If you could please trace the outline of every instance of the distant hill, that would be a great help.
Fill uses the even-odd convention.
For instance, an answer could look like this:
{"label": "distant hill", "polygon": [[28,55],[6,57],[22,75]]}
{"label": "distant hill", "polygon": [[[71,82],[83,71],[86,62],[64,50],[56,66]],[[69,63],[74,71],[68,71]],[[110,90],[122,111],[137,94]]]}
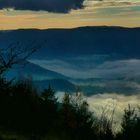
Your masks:
{"label": "distant hill", "polygon": [[9,44],[19,42],[24,46],[28,47],[35,44],[38,45],[42,45],[43,47],[37,54],[36,52],[35,58],[61,58],[66,57],[71,55],[75,55],[106,54],[113,54],[118,55],[122,57],[132,57],[139,58],[140,46],[139,48],[140,40],[139,38],[140,34],[140,28],[130,28],[114,27],[110,27],[103,26],[99,27],[82,27],[71,29],[49,29],[45,30],[29,29],[21,29],[10,31],[1,31],[0,34],[0,46],[8,46]]}
{"label": "distant hill", "polygon": [[52,83],[55,88],[59,90],[63,89],[64,91],[68,89],[75,89],[75,85],[81,86],[81,89],[90,95],[98,93],[113,92],[127,94],[140,93],[140,40],[140,28],[132,28],[112,27],[102,26],[100,27],[82,27],[70,29],[49,29],[45,30],[31,29],[22,29],[7,31],[0,31],[0,47],[7,47],[11,44],[15,44],[19,41],[20,46],[25,47],[37,46],[41,46],[41,49],[39,50],[29,58],[31,63],[25,67],[17,70],[13,70],[9,75],[21,75],[25,74],[33,77],[40,86],[44,88],[48,83]]}
{"label": "distant hill", "polygon": [[38,65],[28,62],[27,62],[25,66],[21,65],[19,65],[19,66],[12,69],[7,73],[7,77],[11,78],[12,77],[18,77],[23,76],[27,77],[28,76],[32,76],[33,80],[42,80],[57,79],[55,78],[60,79],[67,79],[69,78],[65,76],[56,72],[48,70],[43,68]]}
{"label": "distant hill", "polygon": [[13,69],[9,71],[6,75],[8,79],[15,78],[20,78],[18,79],[25,77],[23,78],[28,78],[32,77],[34,85],[37,87],[38,87],[39,91],[41,91],[46,88],[50,85],[55,91],[70,92],[75,92],[76,90],[76,85],[72,84],[69,80],[70,78],[56,72],[51,71],[43,68],[35,64],[29,62],[24,66],[20,67],[20,66]]}
{"label": "distant hill", "polygon": [[34,84],[39,87],[40,91],[41,90],[46,88],[50,85],[52,89],[53,87],[54,91],[70,92],[71,93],[72,92],[76,92],[77,88],[77,86],[70,82],[70,81],[62,79],[53,79],[49,80],[44,80],[38,81],[34,81]]}

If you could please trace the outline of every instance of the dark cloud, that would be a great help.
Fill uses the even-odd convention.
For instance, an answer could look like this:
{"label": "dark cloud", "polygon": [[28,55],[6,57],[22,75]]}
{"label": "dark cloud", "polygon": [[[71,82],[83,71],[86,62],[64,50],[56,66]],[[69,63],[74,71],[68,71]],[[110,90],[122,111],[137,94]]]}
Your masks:
{"label": "dark cloud", "polygon": [[32,10],[36,11],[43,10],[51,12],[55,12],[66,13],[70,11],[72,9],[76,9],[83,8],[83,1],[85,0],[0,0],[0,9],[7,8],[13,8],[17,10]]}

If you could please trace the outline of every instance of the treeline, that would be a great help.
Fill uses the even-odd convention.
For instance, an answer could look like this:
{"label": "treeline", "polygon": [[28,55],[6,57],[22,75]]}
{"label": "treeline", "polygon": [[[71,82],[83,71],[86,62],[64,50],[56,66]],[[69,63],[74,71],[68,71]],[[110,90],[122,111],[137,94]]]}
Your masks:
{"label": "treeline", "polygon": [[[107,119],[104,115],[99,119],[94,113],[89,110],[89,106],[87,102],[81,95],[82,94],[76,93],[73,97],[66,93],[61,103],[56,98],[54,90],[49,86],[44,90],[40,94],[30,80],[26,80],[8,81],[2,77],[0,79],[0,131],[4,130],[9,131],[16,132],[17,135],[20,134],[27,137],[27,139],[36,140],[129,140],[133,139],[138,140],[140,139],[140,118],[136,112],[134,108],[129,105],[127,109],[125,109],[121,125],[121,131],[115,135],[113,132],[113,113],[111,119]],[[5,138],[1,135],[0,139],[6,140],[11,138]],[[14,140],[19,140],[15,138]]]}

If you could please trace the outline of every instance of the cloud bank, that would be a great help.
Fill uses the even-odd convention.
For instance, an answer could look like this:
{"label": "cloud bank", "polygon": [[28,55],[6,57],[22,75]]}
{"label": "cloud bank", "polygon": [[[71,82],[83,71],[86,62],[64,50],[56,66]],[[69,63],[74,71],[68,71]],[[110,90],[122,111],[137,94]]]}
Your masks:
{"label": "cloud bank", "polygon": [[37,64],[44,68],[51,70],[56,70],[56,72],[58,72],[67,76],[78,78],[82,78],[80,77],[87,78],[103,78],[112,79],[121,78],[130,79],[135,78],[136,80],[139,76],[140,78],[140,59],[133,59],[117,60],[113,60],[113,58],[109,60],[109,57],[107,56],[102,56],[104,55],[98,56],[97,55],[94,57],[90,57],[90,60],[89,57],[77,58],[71,58],[71,62],[68,60],[61,60],[57,59],[47,60],[43,60],[33,59],[29,61],[36,64]]}
{"label": "cloud bank", "polygon": [[124,114],[124,108],[125,110],[128,106],[128,104],[130,104],[132,108],[136,108],[140,106],[140,101],[139,103],[140,95],[130,95],[132,96],[119,95],[115,93],[110,94],[107,93],[101,94],[94,95],[90,97],[87,98],[87,100],[89,104],[90,109],[94,111],[96,115],[100,117],[102,115],[103,109],[108,116],[106,117],[110,117],[111,114],[114,109],[115,109],[114,116],[114,125],[113,123],[114,127],[114,131],[120,131],[122,118]]}
{"label": "cloud bank", "polygon": [[46,69],[57,72],[72,78],[77,79],[81,79],[79,80],[74,81],[76,80],[71,81],[76,85],[79,85],[84,92],[88,95],[107,92],[107,93],[111,93],[114,92],[120,94],[130,95],[135,94],[139,94],[140,92],[140,59],[131,59],[113,60],[113,58],[109,58],[108,56],[100,55],[96,55],[95,57],[93,56],[89,58],[90,57],[79,57],[75,58],[71,57],[71,61],[67,59],[67,60],[54,59],[50,60],[45,59],[43,60],[33,59],[29,62],[34,63]]}
{"label": "cloud bank", "polygon": [[94,7],[92,6],[97,7],[104,7],[117,6],[117,7],[120,6],[125,6],[136,5],[140,4],[140,0],[86,0],[85,3],[86,6],[89,7]]}
{"label": "cloud bank", "polygon": [[50,12],[66,13],[68,12],[72,9],[76,9],[83,8],[83,1],[85,0],[1,0],[0,3],[0,9],[9,8],[13,8],[17,10],[30,10],[37,11],[42,10]]}
{"label": "cloud bank", "polygon": [[[102,94],[98,94],[88,97],[85,96],[85,100],[86,98],[89,105],[89,109],[93,112],[95,116],[98,116],[99,120],[101,117],[104,110],[104,116],[110,119],[111,115],[112,115],[112,111],[114,111],[114,117],[113,126],[114,132],[117,132],[121,130],[121,126],[122,118],[124,114],[124,109],[128,108],[128,104],[133,108],[135,108],[136,114],[137,112],[139,116],[140,114],[136,111],[138,111],[137,108],[138,107],[140,106],[140,101],[139,103],[140,97],[140,95],[132,95],[128,96],[122,95],[118,95],[117,93],[113,93],[109,94],[110,93],[106,93]],[[58,97],[58,100],[61,102],[64,95],[64,93],[62,92],[57,92],[56,97]]]}
{"label": "cloud bank", "polygon": [[116,1],[117,0],[27,0],[1,0],[0,3],[0,9],[9,8],[13,8],[17,10],[30,10],[37,11],[41,10],[50,12],[61,13],[66,13],[73,9],[80,9],[84,7],[98,7],[115,6],[122,6],[127,5],[140,4],[140,1],[138,0],[132,1],[134,0],[123,0],[125,1],[120,0]]}

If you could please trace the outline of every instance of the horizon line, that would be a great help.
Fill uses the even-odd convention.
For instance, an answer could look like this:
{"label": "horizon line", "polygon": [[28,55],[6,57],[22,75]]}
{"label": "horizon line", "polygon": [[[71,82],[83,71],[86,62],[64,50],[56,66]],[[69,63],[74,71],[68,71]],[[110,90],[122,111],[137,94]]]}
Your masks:
{"label": "horizon line", "polygon": [[62,30],[61,29],[63,30],[66,29],[64,30],[69,29],[67,30],[71,29],[86,28],[99,28],[103,27],[110,28],[116,28],[131,29],[139,29],[140,27],[140,26],[133,27],[127,26],[121,26],[113,25],[115,26],[105,25],[93,26],[95,25],[91,26],[84,26],[70,27],[66,27],[62,28],[64,27],[49,28],[25,28],[27,27],[23,28],[19,28],[7,29],[0,29],[0,31],[7,31],[22,30],[51,30],[55,29],[60,30],[58,29]]}

